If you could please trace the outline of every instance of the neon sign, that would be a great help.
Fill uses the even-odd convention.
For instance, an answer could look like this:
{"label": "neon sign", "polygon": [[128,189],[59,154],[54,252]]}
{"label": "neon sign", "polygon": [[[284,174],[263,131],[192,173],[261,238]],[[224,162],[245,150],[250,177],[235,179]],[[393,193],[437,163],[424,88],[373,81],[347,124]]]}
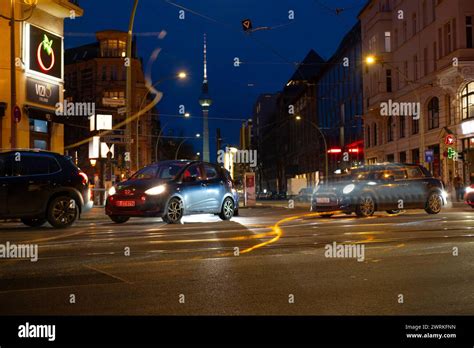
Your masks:
{"label": "neon sign", "polygon": [[37,78],[41,79],[46,77],[61,80],[63,76],[63,38],[48,31],[27,23],[25,32],[26,38],[25,42],[27,47],[25,51],[25,59],[27,71]]}
{"label": "neon sign", "polygon": [[[52,69],[55,63],[55,56],[53,48],[52,50],[53,40],[49,40],[47,35],[45,34],[42,42],[38,45],[37,54],[37,60],[42,70],[46,72]],[[41,47],[50,57],[51,55],[51,62],[49,67],[46,67],[43,61]]]}

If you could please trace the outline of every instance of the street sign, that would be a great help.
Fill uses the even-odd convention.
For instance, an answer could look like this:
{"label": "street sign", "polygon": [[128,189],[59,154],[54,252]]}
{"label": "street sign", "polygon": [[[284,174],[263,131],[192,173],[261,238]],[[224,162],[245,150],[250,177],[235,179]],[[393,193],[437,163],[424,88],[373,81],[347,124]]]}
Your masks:
{"label": "street sign", "polygon": [[445,145],[454,145],[456,141],[455,137],[453,137],[455,136],[450,134],[445,137]]}
{"label": "street sign", "polygon": [[21,120],[22,115],[21,110],[17,105],[16,105],[13,110],[14,120],[17,123],[19,123]]}
{"label": "street sign", "polygon": [[242,21],[242,26],[244,31],[246,32],[252,30],[252,23],[250,19],[246,19]]}
{"label": "street sign", "polygon": [[118,114],[123,115],[121,114],[125,114],[127,112],[127,108],[126,107],[122,107],[117,109]]}
{"label": "street sign", "polygon": [[425,162],[430,163],[432,163],[434,160],[434,150],[425,150]]}
{"label": "street sign", "polygon": [[105,143],[116,144],[120,144],[131,143],[133,142],[131,138],[131,137],[124,135],[117,135],[113,134],[111,135],[105,135],[100,137],[100,141]]}

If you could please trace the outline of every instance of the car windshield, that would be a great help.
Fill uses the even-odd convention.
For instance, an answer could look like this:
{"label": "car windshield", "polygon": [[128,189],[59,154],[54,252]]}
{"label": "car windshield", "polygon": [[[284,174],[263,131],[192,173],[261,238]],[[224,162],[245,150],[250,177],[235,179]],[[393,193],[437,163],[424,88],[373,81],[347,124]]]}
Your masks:
{"label": "car windshield", "polygon": [[131,176],[129,180],[140,180],[157,179],[170,180],[175,179],[180,172],[187,164],[186,162],[173,162],[171,163],[161,164],[149,166],[142,169],[137,172]]}

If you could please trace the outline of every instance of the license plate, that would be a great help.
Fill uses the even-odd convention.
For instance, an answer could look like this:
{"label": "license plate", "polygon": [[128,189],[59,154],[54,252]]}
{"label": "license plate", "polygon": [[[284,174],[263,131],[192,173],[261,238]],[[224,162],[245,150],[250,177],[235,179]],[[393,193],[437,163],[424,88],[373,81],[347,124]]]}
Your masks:
{"label": "license plate", "polygon": [[135,201],[131,200],[133,201],[117,201],[116,204],[118,207],[134,207],[135,205]]}
{"label": "license plate", "polygon": [[330,203],[330,198],[324,197],[320,197],[316,199],[316,202],[319,203]]}

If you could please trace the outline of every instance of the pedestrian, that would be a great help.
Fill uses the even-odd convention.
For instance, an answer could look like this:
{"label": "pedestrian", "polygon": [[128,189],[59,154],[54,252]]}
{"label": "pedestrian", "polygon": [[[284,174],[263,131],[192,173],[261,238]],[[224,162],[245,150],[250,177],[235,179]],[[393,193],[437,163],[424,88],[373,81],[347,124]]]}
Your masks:
{"label": "pedestrian", "polygon": [[458,174],[457,174],[455,178],[454,179],[454,186],[456,193],[456,198],[457,202],[459,202],[463,200],[463,193],[464,189],[462,180]]}

